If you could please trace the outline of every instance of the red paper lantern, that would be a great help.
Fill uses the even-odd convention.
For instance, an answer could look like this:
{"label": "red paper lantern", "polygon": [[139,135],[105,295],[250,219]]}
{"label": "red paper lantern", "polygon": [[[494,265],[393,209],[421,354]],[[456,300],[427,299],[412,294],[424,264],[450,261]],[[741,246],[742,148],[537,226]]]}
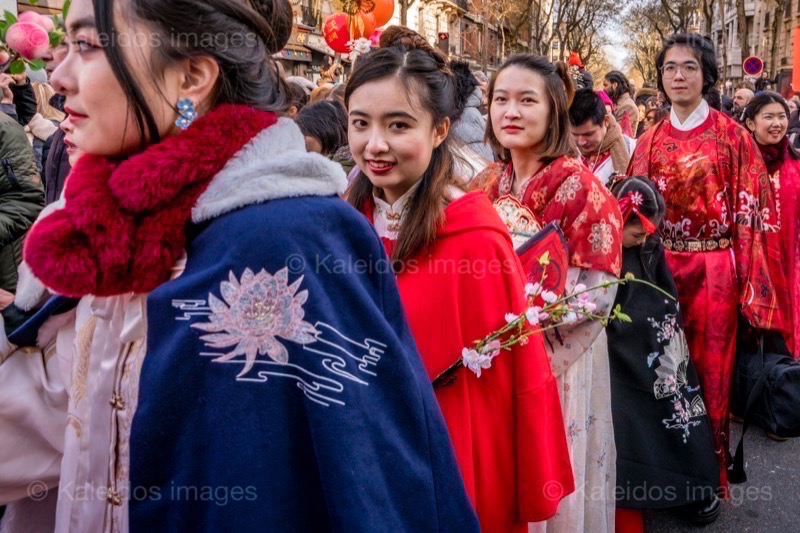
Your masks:
{"label": "red paper lantern", "polygon": [[[374,16],[370,13],[365,13],[362,11],[358,11],[354,18],[353,24],[351,26],[354,39],[362,38],[369,38],[375,30],[377,26]],[[357,19],[360,18],[363,27],[360,31]]]}
{"label": "red paper lantern", "polygon": [[347,44],[351,40],[348,16],[344,13],[334,13],[326,20],[323,26],[323,36],[328,46],[336,52],[344,54],[351,52]]}
{"label": "red paper lantern", "polygon": [[393,0],[374,0],[374,7],[370,8],[367,2],[361,2],[361,11],[365,13],[371,14],[374,18],[377,28],[389,22],[393,14],[395,5]]}

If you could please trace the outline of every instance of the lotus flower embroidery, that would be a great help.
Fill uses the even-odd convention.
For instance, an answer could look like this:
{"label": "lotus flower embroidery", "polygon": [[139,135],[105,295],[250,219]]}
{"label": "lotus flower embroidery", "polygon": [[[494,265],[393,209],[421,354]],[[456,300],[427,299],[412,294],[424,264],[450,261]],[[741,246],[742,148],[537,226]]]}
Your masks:
{"label": "lotus flower embroidery", "polygon": [[191,326],[211,334],[200,337],[211,348],[235,348],[214,361],[220,362],[229,361],[241,355],[245,355],[245,365],[239,376],[244,375],[252,368],[258,355],[268,355],[275,363],[288,364],[288,351],[278,338],[306,345],[315,342],[318,332],[310,323],[303,321],[304,315],[303,305],[308,297],[308,290],[297,292],[303,279],[302,276],[289,286],[288,281],[288,268],[283,268],[273,276],[264,270],[255,275],[249,268],[244,271],[239,282],[231,271],[228,280],[221,283],[220,290],[223,301],[209,293],[210,322]]}

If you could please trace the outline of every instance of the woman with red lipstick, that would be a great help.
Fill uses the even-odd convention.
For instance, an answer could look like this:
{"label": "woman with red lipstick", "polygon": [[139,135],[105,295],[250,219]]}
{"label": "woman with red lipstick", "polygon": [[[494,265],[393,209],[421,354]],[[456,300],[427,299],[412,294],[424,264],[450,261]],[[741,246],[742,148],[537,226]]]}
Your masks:
{"label": "woman with red lipstick", "polygon": [[[568,103],[575,91],[570,76],[541,57],[529,55],[515,55],[506,60],[491,80],[488,88],[489,114],[487,137],[503,161],[489,166],[475,181],[487,190],[497,209],[505,215],[508,228],[519,244],[528,239],[530,219],[541,225],[556,221],[567,237],[570,259],[566,291],[573,292],[578,285],[593,287],[616,278],[620,273],[622,217],[616,200],[590,171],[573,157],[575,150],[569,129]],[[601,322],[582,320],[547,333],[547,346],[553,371],[558,380],[575,481],[581,490],[562,501],[557,515],[546,523],[532,525],[532,530],[565,531],[614,531],[615,452],[610,400],[610,382],[607,339]],[[615,297],[616,288],[601,288],[590,292],[598,314],[608,314]]]}
{"label": "woman with red lipstick", "polygon": [[[423,40],[379,49],[360,59],[348,83],[346,94],[349,116],[349,144],[360,170],[348,192],[348,200],[371,220],[391,257],[405,312],[431,381],[461,357],[463,348],[504,325],[506,313],[521,313],[526,307],[521,268],[504,225],[483,192],[466,193],[458,186],[448,132],[456,101],[454,76],[443,60]],[[456,371],[453,381],[435,389],[464,480],[484,532],[525,532],[529,521],[544,520],[555,513],[560,498],[574,489],[556,386],[540,336],[532,336],[529,343],[504,351],[476,373],[463,367]]]}
{"label": "woman with red lipstick", "polygon": [[787,325],[786,341],[793,358],[800,359],[800,237],[800,156],[788,142],[787,131],[790,112],[785,100],[777,93],[765,91],[755,96],[750,102],[744,112],[746,126],[753,136],[765,162],[775,193],[780,222],[780,261],[772,264],[783,270],[782,275],[786,277],[789,290],[775,292]]}

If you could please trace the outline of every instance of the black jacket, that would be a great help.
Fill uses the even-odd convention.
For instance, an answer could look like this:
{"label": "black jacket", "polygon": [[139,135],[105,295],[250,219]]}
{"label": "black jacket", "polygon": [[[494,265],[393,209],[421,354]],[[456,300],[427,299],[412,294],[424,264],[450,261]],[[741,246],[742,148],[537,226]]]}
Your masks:
{"label": "black jacket", "polygon": [[20,125],[24,126],[28,124],[32,118],[37,112],[37,104],[36,97],[30,82],[26,80],[26,84],[11,84],[10,88],[12,92],[17,113],[17,120]]}
{"label": "black jacket", "polygon": [[6,114],[0,112],[0,288],[10,292],[15,292],[17,280],[17,268],[21,258],[23,238],[44,205],[44,193],[35,162],[32,148],[22,127]]}

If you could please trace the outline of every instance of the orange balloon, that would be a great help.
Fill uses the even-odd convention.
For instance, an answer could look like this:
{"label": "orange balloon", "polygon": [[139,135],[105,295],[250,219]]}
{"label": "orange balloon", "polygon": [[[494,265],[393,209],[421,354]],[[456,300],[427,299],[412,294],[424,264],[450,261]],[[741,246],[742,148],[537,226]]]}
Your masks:
{"label": "orange balloon", "polygon": [[353,25],[353,39],[364,38],[369,38],[375,30],[377,26],[375,22],[375,18],[372,14],[364,13],[359,11],[355,16],[355,18],[360,18],[363,26],[363,30],[359,30],[357,23]]}
{"label": "orange balloon", "polygon": [[373,0],[370,2],[362,1],[360,7],[362,12],[373,15],[377,28],[389,22],[393,14],[395,5],[393,0]]}
{"label": "orange balloon", "polygon": [[350,49],[346,44],[351,40],[348,16],[344,13],[335,13],[330,16],[326,20],[323,26],[323,36],[329,47],[338,53],[349,53]]}

